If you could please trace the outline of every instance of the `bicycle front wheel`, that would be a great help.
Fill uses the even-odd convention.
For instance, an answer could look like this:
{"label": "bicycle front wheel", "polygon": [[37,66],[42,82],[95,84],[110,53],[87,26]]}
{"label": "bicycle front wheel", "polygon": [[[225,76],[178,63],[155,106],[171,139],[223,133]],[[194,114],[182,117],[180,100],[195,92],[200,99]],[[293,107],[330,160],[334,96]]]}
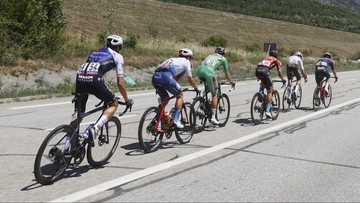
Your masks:
{"label": "bicycle front wheel", "polygon": [[[157,125],[158,115],[160,115],[160,111],[159,108],[155,107],[150,107],[145,111],[140,120],[138,130],[138,137],[140,146],[145,153],[149,153],[157,150],[161,142],[161,141],[163,134],[158,131],[156,127]],[[161,128],[161,122],[157,127]]]}
{"label": "bicycle front wheel", "polygon": [[116,150],[118,146],[121,136],[121,124],[120,120],[116,117],[113,116],[112,118],[99,129],[97,138],[93,141],[96,142],[94,147],[88,145],[87,150],[87,159],[89,164],[94,167],[99,167],[104,165],[108,163],[108,161],[112,156]]}
{"label": "bicycle front wheel", "polygon": [[332,89],[330,84],[328,84],[328,90],[327,94],[324,90],[324,94],[323,98],[325,99],[323,99],[324,107],[327,108],[329,107],[332,99]]}
{"label": "bicycle front wheel", "polygon": [[251,104],[250,110],[251,116],[252,122],[253,120],[254,125],[256,125],[260,124],[264,115],[264,110],[263,105],[265,105],[264,101],[262,100],[266,99],[259,93],[255,93],[252,99]]}
{"label": "bicycle front wheel", "polygon": [[291,100],[289,99],[291,92],[291,86],[287,86],[283,93],[283,99],[282,101],[283,111],[286,112],[290,109],[291,104]]}
{"label": "bicycle front wheel", "polygon": [[[70,139],[74,132],[72,127],[68,125],[61,125],[56,128],[49,133],[42,143],[37,153],[34,165],[34,172],[35,178],[40,184],[45,185],[51,184],[60,178],[65,171],[69,165],[71,160],[71,156],[67,158],[64,154],[65,150],[66,137],[69,136]],[[69,147],[69,145],[66,146]]]}
{"label": "bicycle front wheel", "polygon": [[185,102],[181,110],[180,117],[179,119],[184,126],[184,128],[178,129],[175,130],[175,134],[178,141],[182,144],[190,142],[191,138],[192,139],[195,127],[195,111],[192,107],[191,103],[187,102]]}
{"label": "bicycle front wheel", "polygon": [[205,101],[205,99],[201,97],[196,97],[198,98],[195,98],[191,106],[192,106],[192,109],[194,109],[195,119],[194,124],[195,122],[194,129],[194,133],[198,133],[203,131],[204,130],[207,119],[206,113],[207,113]]}
{"label": "bicycle front wheel", "polygon": [[280,111],[281,107],[280,106],[280,96],[278,91],[276,89],[273,93],[272,97],[271,110],[272,120],[276,120],[278,118]]}
{"label": "bicycle front wheel", "polygon": [[313,94],[313,108],[316,112],[318,110],[320,106],[320,101],[321,103],[320,98],[320,88],[318,87],[316,87]]}
{"label": "bicycle front wheel", "polygon": [[229,97],[225,94],[221,94],[218,98],[218,102],[216,112],[216,117],[219,122],[219,127],[224,127],[228,121],[230,113],[230,102]]}
{"label": "bicycle front wheel", "polygon": [[295,103],[295,107],[297,110],[300,106],[302,98],[302,89],[301,85],[299,85],[295,100],[295,101],[294,105]]}

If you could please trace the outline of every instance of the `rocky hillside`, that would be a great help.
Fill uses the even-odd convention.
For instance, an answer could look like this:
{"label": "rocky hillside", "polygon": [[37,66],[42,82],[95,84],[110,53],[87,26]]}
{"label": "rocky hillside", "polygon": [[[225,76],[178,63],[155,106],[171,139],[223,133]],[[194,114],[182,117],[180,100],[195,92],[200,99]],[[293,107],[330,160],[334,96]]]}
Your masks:
{"label": "rocky hillside", "polygon": [[349,8],[356,11],[360,11],[360,1],[358,0],[316,0],[319,2],[326,5],[339,6],[340,6],[344,7]]}

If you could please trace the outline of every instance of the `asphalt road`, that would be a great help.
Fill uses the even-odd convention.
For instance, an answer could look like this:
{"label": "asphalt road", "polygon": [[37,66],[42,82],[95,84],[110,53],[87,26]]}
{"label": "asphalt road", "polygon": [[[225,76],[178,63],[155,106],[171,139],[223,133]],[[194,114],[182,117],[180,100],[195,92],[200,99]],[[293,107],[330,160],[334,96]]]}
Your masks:
{"label": "asphalt road", "polygon": [[[312,111],[312,95],[315,87],[314,76],[310,74],[308,83],[303,84],[303,98],[300,110],[293,108],[287,113],[281,112],[278,119],[274,121],[265,121],[262,125],[253,126],[250,116],[250,100],[258,88],[258,81],[237,81],[236,89],[230,92],[226,86],[225,92],[230,96],[231,110],[229,122],[225,127],[221,128],[208,125],[203,133],[195,134],[190,144],[178,145],[175,137],[165,141],[164,146],[152,154],[142,154],[137,138],[137,127],[142,114],[148,106],[157,105],[157,98],[153,90],[130,92],[130,96],[135,102],[133,111],[120,118],[123,129],[119,147],[109,163],[102,168],[94,169],[88,165],[86,160],[76,168],[69,168],[66,177],[48,186],[41,186],[34,179],[33,168],[36,152],[45,136],[55,127],[69,122],[73,107],[70,102],[72,98],[57,98],[0,104],[0,130],[1,134],[0,151],[1,174],[0,197],[1,201],[10,202],[68,201],[139,202],[146,201],[157,202],[162,201],[171,202],[270,201],[360,201],[358,190],[360,184],[359,132],[358,133],[360,94],[359,71],[339,73],[339,83],[331,83],[334,96],[330,107],[316,112]],[[88,110],[97,103],[97,98],[91,97],[88,103]],[[193,93],[187,93],[184,100],[191,100]],[[88,124],[94,121],[94,116],[82,122]],[[277,86],[281,95],[284,90]]]}

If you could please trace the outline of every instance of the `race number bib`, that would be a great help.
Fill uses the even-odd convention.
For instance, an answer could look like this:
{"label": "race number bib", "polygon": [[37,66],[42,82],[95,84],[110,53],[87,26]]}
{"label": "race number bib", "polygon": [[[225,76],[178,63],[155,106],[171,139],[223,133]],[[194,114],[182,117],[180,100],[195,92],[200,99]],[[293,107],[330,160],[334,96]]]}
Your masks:
{"label": "race number bib", "polygon": [[86,75],[94,75],[98,74],[100,66],[101,66],[101,64],[97,62],[89,62],[82,64],[79,69],[77,74]]}

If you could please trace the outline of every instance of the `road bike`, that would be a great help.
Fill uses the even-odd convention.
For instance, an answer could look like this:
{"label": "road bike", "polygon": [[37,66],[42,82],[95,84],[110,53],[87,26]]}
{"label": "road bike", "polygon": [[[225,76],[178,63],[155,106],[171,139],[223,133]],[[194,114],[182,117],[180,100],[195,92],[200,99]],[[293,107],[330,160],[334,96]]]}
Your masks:
{"label": "road bike", "polygon": [[[180,111],[179,118],[181,124],[185,126],[182,128],[177,128],[173,121],[173,111],[175,110],[170,111],[170,115],[167,115],[167,112],[165,108],[165,104],[170,100],[176,98],[176,96],[172,96],[165,100],[161,101],[159,97],[159,106],[153,106],[148,108],[143,114],[140,120],[138,130],[138,138],[141,149],[146,153],[154,152],[159,148],[164,138],[170,139],[174,133],[179,143],[182,144],[188,143],[192,139],[194,131],[195,119],[195,114],[190,102],[184,102]],[[189,91],[196,91],[185,88],[182,92]],[[156,94],[158,93],[158,89],[162,86],[158,86],[156,89]]]}
{"label": "road bike", "polygon": [[[96,139],[94,138],[95,146],[88,144],[89,141],[83,137],[83,133],[81,133],[80,126],[82,119],[99,111],[104,111],[108,106],[102,101],[94,107],[94,109],[82,114],[78,111],[76,121],[76,126],[72,127],[66,124],[58,126],[48,134],[42,143],[36,155],[34,166],[34,172],[35,178],[40,184],[45,185],[51,184],[58,180],[63,175],[73,159],[75,165],[79,165],[83,161],[86,155],[89,164],[93,167],[99,167],[106,164],[116,150],[120,140],[121,134],[121,123],[119,119],[114,116],[98,131],[98,135]],[[126,105],[126,107],[123,112],[118,115],[121,116],[125,114],[129,109],[131,112],[132,104],[128,105],[118,99],[119,104]],[[72,102],[73,104],[77,98],[82,99],[86,94],[73,93],[75,96]]]}
{"label": "road bike", "polygon": [[[292,72],[291,71],[290,78],[288,78],[288,84],[285,89],[283,95],[282,103],[283,111],[285,112],[289,111],[291,105],[294,105],[297,110],[300,106],[302,98],[302,89],[301,84],[297,85],[296,85],[296,81],[297,80],[293,80],[294,76],[294,73]],[[295,92],[295,87],[298,86],[298,89],[296,93]],[[292,84],[295,83],[295,85]]]}
{"label": "road bike", "polygon": [[[320,83],[320,85],[315,88],[313,96],[313,108],[316,112],[320,107],[321,102],[324,106],[324,108],[328,108],[329,107],[332,100],[332,88],[330,84],[331,83],[328,83],[329,78],[335,78],[334,84],[335,83],[337,82],[337,77],[330,77],[328,78],[323,78]],[[327,92],[325,90],[326,83],[328,85]]]}
{"label": "road bike", "polygon": [[[260,81],[260,84],[259,91],[255,93],[252,99],[250,109],[252,122],[256,125],[260,124],[262,121],[264,117],[266,108],[266,104],[267,104],[265,100],[266,94],[265,96],[263,84]],[[276,120],[278,118],[281,107],[280,106],[280,95],[278,91],[274,90],[272,95],[272,99],[270,111],[272,120]],[[281,80],[273,80],[273,84],[275,82],[284,82]],[[285,87],[285,82],[282,87],[281,88]]]}
{"label": "road bike", "polygon": [[[192,103],[192,107],[194,108],[196,116],[195,129],[195,133],[198,133],[204,130],[207,121],[211,119],[212,115],[211,102],[212,96],[206,85],[202,95],[198,94],[194,99]],[[215,116],[219,122],[218,127],[224,127],[228,121],[230,113],[230,101],[228,95],[222,92],[221,85],[232,85],[233,90],[236,86],[228,82],[218,82],[217,100],[218,100]],[[205,79],[200,79],[201,81],[205,83]]]}

